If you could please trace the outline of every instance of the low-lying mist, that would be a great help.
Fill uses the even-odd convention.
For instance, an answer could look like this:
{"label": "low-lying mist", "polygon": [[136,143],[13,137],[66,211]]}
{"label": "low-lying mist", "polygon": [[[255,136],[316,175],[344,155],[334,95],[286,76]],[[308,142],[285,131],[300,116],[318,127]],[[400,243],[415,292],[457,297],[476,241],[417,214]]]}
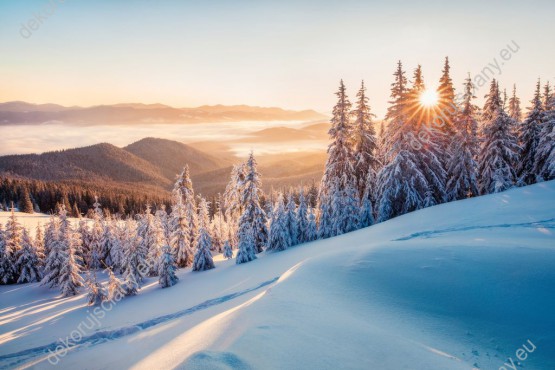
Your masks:
{"label": "low-lying mist", "polygon": [[[37,153],[86,146],[106,142],[122,147],[146,137],[153,137],[169,139],[191,144],[201,150],[210,152],[214,150],[227,151],[230,155],[243,156],[252,149],[259,155],[298,152],[325,151],[327,147],[327,141],[321,133],[314,135],[314,127],[309,135],[303,130],[312,123],[293,121],[274,121],[270,122],[250,121],[244,122],[227,122],[188,124],[178,125],[173,124],[135,125],[74,126],[70,124],[14,125],[0,126],[1,143],[0,148],[0,155]],[[277,138],[271,128],[280,128],[290,132]]]}

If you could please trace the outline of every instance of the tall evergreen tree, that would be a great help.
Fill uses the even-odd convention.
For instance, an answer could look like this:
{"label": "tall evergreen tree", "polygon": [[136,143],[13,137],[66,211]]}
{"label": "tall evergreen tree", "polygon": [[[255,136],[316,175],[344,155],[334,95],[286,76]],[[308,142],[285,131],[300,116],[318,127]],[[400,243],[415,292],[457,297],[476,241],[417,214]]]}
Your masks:
{"label": "tall evergreen tree", "polygon": [[196,250],[193,263],[193,271],[202,271],[211,269],[215,267],[211,252],[212,241],[210,236],[208,210],[208,204],[204,198],[202,198],[199,207],[199,235],[196,242]]}
{"label": "tall evergreen tree", "polygon": [[189,227],[189,223],[187,221],[187,217],[186,208],[180,195],[175,200],[176,203],[173,205],[171,217],[172,218],[173,228],[170,240],[176,263],[180,267],[189,267],[193,262],[193,245],[191,242]]}
{"label": "tall evergreen tree", "polygon": [[39,260],[39,267],[41,271],[41,277],[42,275],[42,270],[44,266],[45,259],[45,255],[44,238],[42,228],[40,224],[41,223],[37,224],[36,229],[34,243],[36,253]]}
{"label": "tall evergreen tree", "polygon": [[449,201],[458,200],[478,195],[477,168],[476,159],[479,149],[477,135],[477,123],[475,117],[477,113],[477,109],[473,102],[475,98],[473,94],[474,88],[470,75],[466,80],[464,87],[464,92],[462,106],[454,122],[456,131],[447,167],[449,178],[447,182],[447,198]]}
{"label": "tall evergreen tree", "polygon": [[112,250],[118,246],[115,246],[116,242],[116,238],[114,226],[111,216],[107,216],[102,224],[103,232],[102,230],[101,245],[101,264],[107,266],[114,267],[114,262],[112,258],[114,254]]}
{"label": "tall evergreen tree", "polygon": [[182,203],[185,210],[184,214],[185,218],[183,221],[187,224],[187,228],[189,233],[189,245],[194,246],[198,235],[197,212],[197,208],[195,200],[195,195],[191,179],[190,178],[188,165],[186,165],[176,181],[172,194],[175,204],[178,203],[174,200],[180,195],[182,199]]}
{"label": "tall evergreen tree", "polygon": [[123,275],[125,295],[127,296],[136,294],[140,288],[140,284],[143,280],[149,269],[146,259],[146,252],[139,244],[139,238],[136,233],[135,229],[135,224],[128,219],[126,222],[125,233],[123,241],[124,259],[124,271]]}
{"label": "tall evergreen tree", "polygon": [[380,163],[377,157],[377,149],[378,145],[372,117],[376,117],[371,111],[366,94],[366,89],[363,81],[361,87],[357,94],[357,98],[355,108],[352,113],[354,120],[352,131],[354,166],[357,179],[357,188],[359,195],[363,195],[367,188],[372,189],[369,193],[371,197],[369,201],[373,201],[373,191],[375,187],[376,176],[376,172],[380,167]]}
{"label": "tall evergreen tree", "polygon": [[290,190],[287,201],[287,205],[285,210],[286,214],[286,226],[290,235],[291,245],[292,246],[299,244],[299,235],[298,233],[299,229],[297,217],[296,206],[292,190]]}
{"label": "tall evergreen tree", "polygon": [[552,102],[553,96],[551,88],[549,81],[548,80],[544,86],[544,90],[542,98],[542,103],[544,111],[549,111],[552,107]]}
{"label": "tall evergreen tree", "polygon": [[375,174],[368,173],[368,177],[374,177],[366,181],[366,186],[364,190],[359,212],[359,223],[358,228],[363,228],[372,225],[374,222],[374,216],[373,201],[376,182]]}
{"label": "tall evergreen tree", "polygon": [[159,269],[158,273],[159,277],[159,283],[162,288],[170,287],[176,284],[179,280],[176,275],[176,271],[177,267],[175,263],[173,255],[169,246],[165,245],[162,250],[159,263],[158,262]]}
{"label": "tall evergreen tree", "polygon": [[257,169],[257,164],[252,151],[245,165],[245,176],[241,195],[242,213],[239,222],[238,232],[239,248],[236,259],[237,264],[248,262],[257,258],[255,254],[262,251],[268,239],[267,220],[266,214],[260,204],[260,199],[262,194],[260,176]]}
{"label": "tall evergreen tree", "polygon": [[215,252],[219,253],[223,252],[224,242],[227,237],[227,233],[226,228],[223,211],[223,201],[220,195],[218,195],[218,199],[216,203],[216,210],[213,218],[211,224],[211,233],[213,249]]}
{"label": "tall evergreen tree", "polygon": [[555,179],[555,94],[551,94],[548,87],[545,89],[544,100],[544,121],[541,126],[540,138],[539,140],[534,163],[534,171],[537,181],[543,181]]}
{"label": "tall evergreen tree", "polygon": [[238,246],[238,241],[237,236],[238,232],[239,220],[243,210],[242,208],[241,195],[243,193],[243,189],[245,177],[244,164],[233,165],[231,173],[230,180],[226,187],[223,197],[225,206],[225,214],[228,226],[229,240],[232,247],[233,248]]}
{"label": "tall evergreen tree", "polygon": [[77,230],[76,229],[78,239],[79,239],[81,247],[79,251],[79,257],[83,260],[83,264],[88,266],[90,262],[91,250],[91,234],[88,221],[87,219],[80,217]]}
{"label": "tall evergreen tree", "polygon": [[157,276],[158,270],[158,263],[164,238],[162,229],[155,216],[152,214],[150,206],[147,205],[146,209],[139,220],[137,229],[137,233],[139,240],[139,247],[141,254],[145,255],[149,266],[149,276]]}
{"label": "tall evergreen tree", "polygon": [[445,57],[444,65],[437,90],[438,100],[437,108],[435,113],[441,114],[445,122],[441,127],[445,141],[443,144],[445,152],[450,146],[450,140],[456,132],[455,125],[455,121],[457,117],[458,108],[455,101],[455,91],[452,80],[450,76],[450,66],[448,57]]}
{"label": "tall evergreen tree", "polygon": [[[318,239],[324,239],[333,236],[333,222],[331,210],[331,206],[330,201],[327,196],[318,197],[321,199],[318,203],[319,208],[318,217],[317,227],[318,231]],[[331,185],[334,186],[333,182]]]}
{"label": "tall evergreen tree", "polygon": [[187,211],[180,194],[176,197],[174,197],[175,204],[173,205],[171,217],[173,226],[170,241],[176,263],[180,267],[187,267],[192,265],[193,259],[193,244],[191,243],[189,226],[191,225],[187,221]]}
{"label": "tall evergreen tree", "polygon": [[79,287],[83,286],[83,281],[80,275],[80,266],[78,258],[75,254],[75,250],[78,242],[75,235],[71,222],[67,218],[67,212],[63,204],[59,212],[60,224],[60,239],[61,261],[58,279],[57,283],[60,288],[62,295],[65,297],[76,295]]}
{"label": "tall evergreen tree", "polygon": [[8,284],[10,282],[14,279],[15,271],[15,267],[12,263],[12,251],[6,249],[5,234],[2,226],[0,223],[0,282],[4,284]]}
{"label": "tall evergreen tree", "polygon": [[63,252],[60,240],[60,221],[58,217],[52,216],[46,227],[45,238],[45,252],[46,256],[42,282],[41,283],[51,288],[58,286],[58,281],[63,258]]}
{"label": "tall evergreen tree", "polygon": [[318,205],[320,212],[320,224],[322,237],[335,236],[354,230],[358,224],[357,215],[350,212],[357,207],[360,199],[355,168],[353,161],[354,155],[350,141],[352,130],[350,119],[351,115],[351,104],[347,96],[345,86],[341,80],[337,94],[338,100],[333,110],[333,116],[331,120],[332,126],[329,131],[331,142],[328,148],[328,157],[321,182],[318,200]]}
{"label": "tall evergreen tree", "polygon": [[90,238],[90,243],[88,248],[90,254],[88,260],[88,264],[89,268],[93,270],[102,267],[103,249],[103,234],[104,232],[102,222],[103,217],[102,212],[98,199],[95,195],[95,201],[93,205],[94,209],[93,214],[93,219],[91,228],[89,236]]}
{"label": "tall evergreen tree", "polygon": [[18,276],[17,283],[28,283],[40,281],[42,277],[41,273],[39,256],[35,247],[26,229],[22,228],[22,248],[17,252],[16,269]]}
{"label": "tall evergreen tree", "polygon": [[524,122],[520,125],[520,129],[518,133],[518,140],[521,148],[518,162],[517,171],[518,178],[521,183],[527,185],[532,184],[536,182],[536,173],[533,171],[536,166],[535,162],[537,149],[539,144],[542,125],[545,119],[544,107],[542,103],[540,87],[540,81],[538,80],[535,93],[531,102],[532,105]]}
{"label": "tall evergreen tree", "polygon": [[308,206],[306,198],[304,194],[304,191],[301,186],[299,197],[299,205],[297,209],[296,217],[297,223],[297,232],[296,232],[298,243],[304,243],[308,241],[308,236],[307,236],[309,220],[308,219],[309,214],[308,213]]}
{"label": "tall evergreen tree", "polygon": [[515,123],[519,124],[522,120],[522,111],[520,105],[520,99],[517,97],[516,92],[516,84],[514,84],[513,87],[511,98],[510,97],[508,107],[508,112],[509,116],[513,119]]}
{"label": "tall evergreen tree", "polygon": [[479,186],[479,190],[481,194],[485,194],[494,193],[506,190],[514,185],[516,181],[516,174],[512,164],[516,161],[519,149],[515,138],[512,134],[510,127],[510,119],[502,108],[498,85],[494,78],[491,83],[489,93],[486,97],[486,101],[482,112],[483,142],[478,160]]}
{"label": "tall evergreen tree", "polygon": [[12,205],[10,217],[6,223],[4,235],[4,249],[1,256],[0,277],[4,284],[17,282],[18,278],[17,259],[22,248],[22,238],[23,228],[16,218],[13,206]]}
{"label": "tall evergreen tree", "polygon": [[272,217],[272,221],[270,227],[270,236],[268,244],[268,250],[275,251],[281,251],[291,247],[292,244],[290,232],[290,227],[288,224],[288,213],[285,208],[283,195],[279,193]]}
{"label": "tall evergreen tree", "polygon": [[310,208],[309,210],[308,217],[308,223],[306,235],[306,242],[310,242],[316,240],[318,237],[318,233],[316,217],[314,210],[314,208]]}

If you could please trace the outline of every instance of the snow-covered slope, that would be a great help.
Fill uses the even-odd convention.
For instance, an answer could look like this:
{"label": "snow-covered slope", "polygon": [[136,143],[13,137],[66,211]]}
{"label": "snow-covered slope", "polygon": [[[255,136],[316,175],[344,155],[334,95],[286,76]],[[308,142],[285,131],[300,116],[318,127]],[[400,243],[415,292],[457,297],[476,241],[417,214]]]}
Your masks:
{"label": "snow-covered slope", "polygon": [[[257,261],[237,266],[233,261],[218,260],[216,269],[204,272],[179,271],[180,284],[161,290],[154,279],[137,296],[125,299],[97,315],[93,308],[85,306],[85,297],[59,298],[57,293],[36,284],[0,287],[0,366],[53,367],[47,355],[70,336],[83,337],[78,345],[49,358],[59,368],[218,369],[494,369],[518,367],[517,362],[527,369],[555,369],[555,182],[548,182],[493,195],[442,205],[412,213],[347,235],[302,245],[283,252],[261,255]],[[518,361],[517,356],[524,343],[527,359]]]}

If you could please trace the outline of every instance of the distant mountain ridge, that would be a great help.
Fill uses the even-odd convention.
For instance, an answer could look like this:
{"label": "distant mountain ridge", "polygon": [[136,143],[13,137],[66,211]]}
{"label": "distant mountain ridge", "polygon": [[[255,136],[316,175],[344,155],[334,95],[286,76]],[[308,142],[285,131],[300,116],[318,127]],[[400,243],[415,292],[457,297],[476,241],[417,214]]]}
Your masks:
{"label": "distant mountain ridge", "polygon": [[[160,195],[168,195],[178,174],[186,164],[189,166],[194,188],[197,193],[210,197],[222,192],[229,179],[232,164],[239,160],[230,154],[211,155],[189,145],[175,141],[148,137],[122,148],[106,143],[39,154],[12,155],[0,156],[0,176],[55,182],[70,182],[91,188],[109,186],[125,193],[129,188],[140,189]],[[272,189],[287,189],[291,186],[306,185],[320,180],[326,155],[323,150],[321,153],[284,153],[277,155],[259,157],[259,165],[264,189],[268,191]]]}
{"label": "distant mountain ridge", "polygon": [[206,105],[194,108],[177,108],[162,104],[152,104],[130,103],[84,107],[75,106],[67,107],[55,104],[35,104],[19,101],[0,103],[0,125],[61,123],[79,125],[141,124],[174,123],[230,122],[239,121],[309,121],[327,118],[326,116],[315,111],[309,110],[296,111],[273,107],[256,107],[244,105],[228,106],[220,105],[210,106]]}
{"label": "distant mountain ridge", "polygon": [[79,180],[85,183],[93,183],[97,181],[116,183],[134,183],[157,187],[168,190],[185,164],[189,164],[192,175],[204,171],[211,171],[228,166],[229,162],[220,160],[182,143],[168,140],[152,138],[145,138],[124,148],[120,148],[108,143],[103,143],[85,147],[35,154],[0,156],[0,173],[10,174],[32,179],[48,181]]}

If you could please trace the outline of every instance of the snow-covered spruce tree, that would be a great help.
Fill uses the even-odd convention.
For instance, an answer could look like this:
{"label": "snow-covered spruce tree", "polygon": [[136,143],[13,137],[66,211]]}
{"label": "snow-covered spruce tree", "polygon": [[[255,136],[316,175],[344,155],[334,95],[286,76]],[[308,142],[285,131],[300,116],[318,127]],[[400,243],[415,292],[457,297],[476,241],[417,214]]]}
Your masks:
{"label": "snow-covered spruce tree", "polygon": [[123,239],[124,263],[123,265],[124,271],[123,275],[125,294],[127,296],[136,294],[140,288],[140,284],[148,272],[149,268],[146,259],[146,251],[140,247],[136,229],[135,223],[128,219],[125,228],[126,232]]}
{"label": "snow-covered spruce tree", "polygon": [[[377,151],[378,143],[372,119],[375,115],[371,113],[365,86],[363,81],[360,89],[357,94],[357,98],[355,108],[352,113],[354,120],[351,136],[353,151],[353,159],[359,195],[363,196],[367,189],[370,202],[373,202],[376,177],[376,172],[381,166],[377,156]],[[364,203],[364,198],[362,198],[360,203]]]}
{"label": "snow-covered spruce tree", "polygon": [[225,213],[228,228],[229,240],[232,248],[236,248],[238,245],[238,239],[237,237],[239,224],[239,220],[243,210],[241,200],[241,194],[243,193],[243,189],[245,177],[244,164],[233,165],[231,173],[230,180],[226,187],[223,197],[225,206]]}
{"label": "snow-covered spruce tree", "polygon": [[58,286],[58,282],[63,256],[60,240],[60,218],[52,215],[46,227],[45,236],[45,261],[43,274],[43,278],[41,282],[42,285],[46,285],[51,288]]}
{"label": "snow-covered spruce tree", "polygon": [[329,131],[331,142],[328,148],[328,157],[321,182],[318,199],[318,206],[320,215],[319,219],[322,237],[326,237],[338,235],[354,230],[358,224],[358,212],[352,213],[352,209],[358,209],[359,197],[357,186],[357,179],[353,161],[354,155],[350,141],[352,126],[350,121],[351,113],[351,104],[348,99],[342,79],[337,94],[338,100],[333,110],[332,125]]}
{"label": "snow-covered spruce tree", "polygon": [[122,220],[114,219],[112,222],[111,227],[112,245],[110,251],[109,262],[110,260],[111,265],[105,264],[112,267],[112,269],[122,271],[122,267],[124,258],[123,247],[123,241],[125,233],[125,225]]}
{"label": "snow-covered spruce tree", "polygon": [[308,219],[308,204],[304,193],[304,189],[301,187],[299,191],[299,205],[297,209],[296,217],[297,223],[297,239],[298,243],[304,243],[308,241],[308,237],[307,236],[309,220]]}
{"label": "snow-covered spruce tree", "polygon": [[340,234],[356,230],[359,226],[359,212],[360,212],[358,191],[356,187],[356,183],[346,178],[346,174],[342,176],[344,177],[337,179],[337,183],[336,187],[339,187],[342,182],[344,186],[341,191],[334,193],[337,195],[332,198],[332,215],[337,215],[340,217],[333,217],[333,228]]}
{"label": "snow-covered spruce tree", "polygon": [[78,258],[75,254],[75,250],[78,242],[71,224],[67,217],[66,207],[62,205],[59,212],[60,224],[60,239],[59,239],[61,254],[60,252],[61,261],[58,279],[58,285],[60,288],[62,295],[65,297],[76,295],[79,287],[83,286],[83,281],[80,275],[80,266]]}
{"label": "snow-covered spruce tree", "polygon": [[478,195],[477,166],[475,159],[479,150],[479,146],[477,136],[477,123],[475,117],[477,113],[477,107],[473,104],[474,94],[473,96],[474,87],[470,75],[466,80],[464,87],[464,93],[460,111],[455,119],[455,126],[456,132],[452,147],[452,151],[449,156],[449,160],[447,170],[449,174],[449,178],[447,182],[447,198],[449,201],[458,200]]}
{"label": "snow-covered spruce tree", "polygon": [[358,228],[362,228],[367,227],[374,224],[374,214],[373,201],[376,183],[376,173],[368,172],[368,178],[366,182],[366,186],[364,190],[361,202],[358,219],[359,223]]}
{"label": "snow-covered spruce tree", "polygon": [[[447,160],[450,149],[451,139],[453,135],[452,118],[452,114],[448,112],[448,106],[445,106],[440,116],[436,116],[434,110],[423,106],[421,100],[422,94],[426,91],[421,67],[419,64],[414,73],[413,84],[407,95],[408,99],[405,107],[408,117],[410,137],[415,140],[425,129],[430,137],[427,141],[411,142],[411,148],[415,151],[415,155],[418,160],[418,166],[421,172],[425,176],[427,183],[427,187],[425,192],[420,194],[424,200],[422,206],[427,207],[445,202],[446,194],[445,187],[447,175],[445,171],[445,163]],[[430,129],[432,117],[438,119],[441,117],[442,121],[434,130]],[[457,109],[453,105],[450,109],[456,113]],[[448,72],[448,60],[446,66]]]}
{"label": "snow-covered spruce tree", "polygon": [[16,268],[18,275],[17,283],[26,283],[37,282],[42,279],[39,256],[35,247],[26,229],[22,228],[22,248],[17,253]]}
{"label": "snow-covered spruce tree", "polygon": [[41,277],[42,275],[42,271],[44,267],[45,257],[46,259],[45,253],[44,240],[43,231],[41,225],[39,224],[41,223],[37,224],[36,229],[34,243],[36,253],[39,260],[39,266],[41,273]]}
{"label": "snow-covered spruce tree", "polygon": [[289,232],[291,243],[291,247],[300,243],[299,239],[299,235],[298,233],[299,229],[297,217],[296,206],[292,190],[290,190],[288,194],[287,203],[285,210],[286,216],[286,226]]}
{"label": "snow-covered spruce tree", "polygon": [[413,130],[419,128],[411,125],[407,115],[408,95],[407,82],[400,60],[394,75],[396,80],[392,83],[390,104],[386,116],[387,124],[385,146],[387,150],[384,157],[386,162],[385,166],[381,169],[378,175],[377,188],[377,206],[378,223],[389,219],[424,207],[426,193],[430,188],[426,177],[421,168],[421,154],[422,144],[415,138]]}
{"label": "snow-covered spruce tree", "polygon": [[89,226],[87,221],[85,218],[79,217],[79,221],[77,231],[77,235],[80,241],[81,248],[80,249],[80,257],[82,258],[84,265],[88,267],[90,261],[91,251],[91,234]]}
{"label": "snow-covered spruce tree", "polygon": [[306,242],[310,242],[316,240],[318,237],[318,233],[316,217],[314,210],[314,208],[310,208],[309,210],[308,217],[308,225],[306,235]]}
{"label": "snow-covered spruce tree", "polygon": [[331,211],[331,205],[329,200],[326,196],[322,195],[318,204],[319,208],[319,216],[317,219],[318,239],[324,239],[333,236],[333,221]]}
{"label": "snow-covered spruce tree", "polygon": [[98,197],[95,196],[95,202],[93,205],[94,209],[93,214],[93,220],[89,236],[89,256],[87,265],[91,270],[98,269],[102,266],[103,246],[103,235],[104,233],[102,221],[103,217],[99,202],[98,201]]}
{"label": "snow-covered spruce tree", "polygon": [[158,273],[159,277],[159,283],[162,288],[170,287],[176,284],[179,280],[176,275],[176,271],[177,267],[172,253],[170,247],[167,245],[162,248],[162,252],[159,263],[158,262],[159,269]]}
{"label": "snow-covered spruce tree", "polygon": [[194,252],[190,237],[189,223],[187,221],[187,217],[186,208],[183,202],[180,192],[173,196],[174,203],[172,207],[171,219],[172,227],[172,231],[170,241],[175,260],[179,267],[187,267],[192,265]]}
{"label": "snow-covered spruce tree", "polygon": [[208,204],[206,200],[202,198],[199,205],[199,235],[196,242],[196,250],[193,265],[193,271],[202,271],[211,269],[215,267],[212,257],[211,248],[212,241],[211,240],[208,221]]}
{"label": "snow-covered spruce tree", "polygon": [[544,96],[544,121],[541,128],[540,138],[536,152],[534,172],[536,175],[538,181],[545,181],[555,179],[555,94],[550,94],[547,87]]}
{"label": "snow-covered spruce tree", "polygon": [[257,170],[257,164],[252,151],[245,165],[245,175],[241,195],[242,213],[239,220],[238,233],[238,252],[236,258],[236,264],[248,262],[256,259],[256,254],[262,251],[268,239],[267,221],[267,217],[260,204],[261,188],[260,176]]}
{"label": "snow-covered spruce tree", "polygon": [[[437,90],[438,100],[437,106],[433,113],[438,119],[437,123],[441,120],[439,127],[436,128],[443,134],[438,137],[439,141],[437,144],[439,148],[439,152],[442,153],[448,154],[451,147],[451,143],[456,131],[455,124],[458,114],[458,108],[455,101],[455,91],[452,80],[450,76],[450,66],[448,57],[445,57],[444,65]],[[443,158],[439,159],[447,161],[448,155]]]}
{"label": "snow-covered spruce tree", "polygon": [[44,250],[45,258],[49,256],[52,245],[59,236],[59,219],[55,215],[51,215],[48,222],[45,226],[44,241]]}
{"label": "snow-covered spruce tree", "polygon": [[102,224],[103,232],[102,230],[101,245],[101,251],[100,255],[101,259],[101,264],[108,266],[113,267],[114,265],[112,258],[112,249],[115,243],[115,232],[113,228],[114,224],[111,216],[107,216],[104,220]]}
{"label": "snow-covered spruce tree", "polygon": [[164,203],[155,211],[155,217],[158,223],[161,228],[163,237],[163,245],[169,244],[172,229],[171,222],[170,218],[167,212]]}
{"label": "snow-covered spruce tree", "polygon": [[[246,224],[241,224],[240,222],[239,226],[238,245],[238,250],[236,254],[236,264],[240,264],[244,263],[249,262],[256,259],[256,254],[254,250],[255,240],[254,233],[253,229]],[[240,226],[245,225],[242,227]]]}
{"label": "snow-covered spruce tree", "polygon": [[107,300],[107,295],[105,290],[103,286],[97,279],[96,272],[88,274],[86,281],[85,279],[85,284],[87,288],[87,297],[89,305],[98,306],[103,302]]}
{"label": "snow-covered spruce tree", "polygon": [[[388,149],[386,144],[387,140],[386,135],[386,125],[385,120],[382,120],[380,124],[377,138],[377,142],[376,157],[380,165],[379,169],[376,169],[376,183],[377,181],[377,176],[382,167],[386,164],[386,154]],[[376,200],[377,202],[377,194],[375,194]]]}
{"label": "snow-covered spruce tree", "polygon": [[535,93],[531,102],[531,106],[524,122],[519,126],[518,137],[519,144],[521,148],[517,168],[517,175],[520,183],[524,185],[532,184],[536,182],[536,173],[533,171],[536,166],[535,162],[537,149],[539,144],[542,125],[545,120],[545,113],[541,98],[540,81],[538,80]]}
{"label": "snow-covered spruce tree", "polygon": [[478,159],[479,189],[481,194],[489,194],[503,191],[513,186],[516,181],[516,174],[513,165],[517,158],[519,148],[515,138],[512,134],[510,124],[510,119],[502,108],[497,81],[492,80],[489,93],[486,97],[486,101],[482,113],[482,125],[483,129],[482,138],[483,142]]}
{"label": "snow-covered spruce tree", "polygon": [[15,269],[11,262],[12,258],[11,257],[11,251],[6,250],[5,238],[5,234],[1,223],[0,225],[0,283],[7,284],[13,277]]}
{"label": "snow-covered spruce tree", "polygon": [[125,287],[122,281],[117,277],[116,277],[111,268],[106,268],[109,276],[108,288],[108,292],[107,299],[111,301],[119,301],[122,297],[126,295]]}
{"label": "snow-covered spruce tree", "polygon": [[211,231],[213,250],[218,253],[223,252],[224,242],[226,240],[227,236],[226,226],[222,206],[223,208],[223,201],[221,195],[218,195],[218,200],[216,206],[216,211],[213,218],[211,225]]}
{"label": "snow-covered spruce tree", "polygon": [[188,226],[189,237],[191,246],[195,245],[196,240],[198,236],[197,211],[193,186],[190,178],[188,165],[186,165],[176,181],[172,194],[174,200],[174,204],[176,204],[175,197],[181,195],[182,199],[182,203],[185,210],[185,221]]}
{"label": "snow-covered spruce tree", "polygon": [[4,245],[2,253],[0,257],[1,258],[0,265],[0,277],[3,284],[15,283],[18,279],[17,258],[22,247],[22,237],[23,229],[16,217],[13,206],[12,205],[10,217],[6,223],[4,234]]}
{"label": "snow-covered spruce tree", "polygon": [[275,251],[281,251],[287,249],[292,246],[290,230],[288,223],[289,213],[285,208],[283,195],[279,193],[274,210],[272,220],[270,227],[270,234],[268,244],[268,250]]}
{"label": "snow-covered spruce tree", "polygon": [[513,128],[512,129],[514,135],[518,136],[518,132],[520,125],[522,121],[522,111],[520,105],[520,100],[516,94],[516,85],[514,83],[511,97],[508,104],[508,114],[512,121]]}
{"label": "snow-covered spruce tree", "polygon": [[163,245],[163,231],[157,220],[151,212],[151,208],[147,205],[145,212],[141,216],[138,223],[137,233],[139,241],[139,247],[141,254],[146,255],[147,263],[149,267],[149,276],[157,276],[158,270],[158,263]]}
{"label": "snow-covered spruce tree", "polygon": [[230,259],[233,258],[233,254],[231,246],[229,240],[225,240],[224,245],[223,253],[223,257],[226,259]]}

